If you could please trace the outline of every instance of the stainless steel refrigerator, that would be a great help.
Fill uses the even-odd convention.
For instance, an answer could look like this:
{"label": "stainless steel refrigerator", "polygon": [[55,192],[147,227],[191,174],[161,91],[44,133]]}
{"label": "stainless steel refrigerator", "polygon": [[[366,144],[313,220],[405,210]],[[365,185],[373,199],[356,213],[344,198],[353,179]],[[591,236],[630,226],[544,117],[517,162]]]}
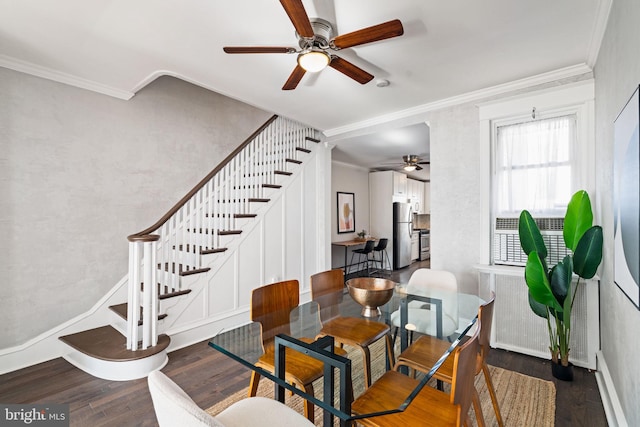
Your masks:
{"label": "stainless steel refrigerator", "polygon": [[396,202],[393,205],[393,269],[396,270],[408,266],[411,262],[411,245],[412,223],[412,211],[411,204]]}

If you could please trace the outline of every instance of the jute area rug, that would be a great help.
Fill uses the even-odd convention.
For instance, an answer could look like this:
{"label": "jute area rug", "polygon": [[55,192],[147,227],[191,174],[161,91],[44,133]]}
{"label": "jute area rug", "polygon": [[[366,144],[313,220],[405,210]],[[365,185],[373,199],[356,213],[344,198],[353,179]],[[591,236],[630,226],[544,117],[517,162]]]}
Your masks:
{"label": "jute area rug", "polygon": [[[543,380],[493,366],[489,366],[502,417],[506,426],[521,426],[554,427],[555,403],[556,391],[553,382]],[[484,376],[481,374],[476,377],[475,384],[480,396],[486,426],[498,426]],[[361,353],[357,350],[345,347],[352,362],[352,370],[354,393],[358,397],[364,390],[364,380],[363,375]],[[385,369],[384,346],[382,339],[371,347],[372,381],[383,374]],[[247,388],[232,395],[206,410],[214,416],[235,402],[247,397]],[[270,380],[262,378],[257,392],[258,396],[273,397],[274,385]],[[303,400],[297,395],[290,396],[286,391],[285,403],[300,413],[303,414]],[[323,411],[317,406],[315,412],[315,426],[322,426]],[[322,378],[314,383],[315,395],[322,400]],[[475,415],[471,407],[469,415],[472,421],[472,425],[476,426]]]}

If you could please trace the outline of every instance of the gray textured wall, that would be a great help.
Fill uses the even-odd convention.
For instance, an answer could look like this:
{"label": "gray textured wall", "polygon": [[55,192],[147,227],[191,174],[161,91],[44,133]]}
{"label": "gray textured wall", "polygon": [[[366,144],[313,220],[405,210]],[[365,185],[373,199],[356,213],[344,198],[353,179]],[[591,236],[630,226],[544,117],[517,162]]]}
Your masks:
{"label": "gray textured wall", "polygon": [[272,114],[170,77],[163,77],[150,84],[127,102],[80,89],[0,68],[0,349],[17,345],[87,310],[128,272],[128,244],[126,236],[150,226],[266,120]]}
{"label": "gray textured wall", "polygon": [[637,335],[640,322],[640,313],[614,284],[613,263],[613,122],[640,82],[640,58],[638,52],[640,37],[640,3],[636,0],[616,0],[613,4],[607,28],[594,71],[596,79],[596,172],[598,193],[595,204],[605,232],[604,256],[600,287],[601,337],[602,352],[615,386],[617,395],[621,402],[629,426],[640,426],[640,366],[637,362],[637,356],[640,352],[640,340]]}

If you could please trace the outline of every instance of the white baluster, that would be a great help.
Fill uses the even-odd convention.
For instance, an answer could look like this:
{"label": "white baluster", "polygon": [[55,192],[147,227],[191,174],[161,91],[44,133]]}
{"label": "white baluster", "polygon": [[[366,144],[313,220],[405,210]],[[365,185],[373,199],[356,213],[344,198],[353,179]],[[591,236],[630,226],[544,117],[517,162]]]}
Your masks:
{"label": "white baluster", "polygon": [[127,349],[132,350],[136,350],[138,341],[138,314],[140,286],[140,242],[134,241],[129,243],[129,264],[128,293],[127,333]]}

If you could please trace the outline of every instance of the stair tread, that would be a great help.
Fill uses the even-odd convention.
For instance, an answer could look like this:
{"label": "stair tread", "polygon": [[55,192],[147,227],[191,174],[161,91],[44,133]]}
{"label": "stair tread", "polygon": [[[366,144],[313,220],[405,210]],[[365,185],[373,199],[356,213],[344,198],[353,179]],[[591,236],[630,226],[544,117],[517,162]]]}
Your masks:
{"label": "stair tread", "polygon": [[[120,304],[109,306],[110,311],[111,310],[123,319],[128,321],[128,302]],[[158,314],[158,320],[161,320],[167,317],[167,314]],[[140,319],[138,323],[140,325],[142,325],[142,308],[140,308],[141,313],[140,315]]]}
{"label": "stair tread", "polygon": [[192,290],[190,289],[184,289],[186,290],[182,290],[170,292],[163,294],[161,294],[157,297],[161,300],[176,297],[183,295],[189,294]]}
{"label": "stair tread", "polygon": [[207,272],[211,269],[209,267],[201,268],[196,268],[184,270],[182,264],[173,263],[165,262],[164,265],[158,263],[158,270],[165,271],[176,275],[176,265],[177,267],[177,273],[181,276],[189,275],[198,273]]}
{"label": "stair tread", "polygon": [[126,349],[126,338],[111,326],[104,326],[72,334],[59,337],[59,339],[75,349],[89,356],[100,359],[110,361],[128,361],[142,359],[159,353],[165,350],[170,343],[170,338],[165,334],[158,335],[158,345],[142,350],[131,351]]}
{"label": "stair tread", "polygon": [[218,248],[202,250],[201,253],[203,255],[208,254],[221,253],[227,251],[228,248],[224,247],[226,248]]}

